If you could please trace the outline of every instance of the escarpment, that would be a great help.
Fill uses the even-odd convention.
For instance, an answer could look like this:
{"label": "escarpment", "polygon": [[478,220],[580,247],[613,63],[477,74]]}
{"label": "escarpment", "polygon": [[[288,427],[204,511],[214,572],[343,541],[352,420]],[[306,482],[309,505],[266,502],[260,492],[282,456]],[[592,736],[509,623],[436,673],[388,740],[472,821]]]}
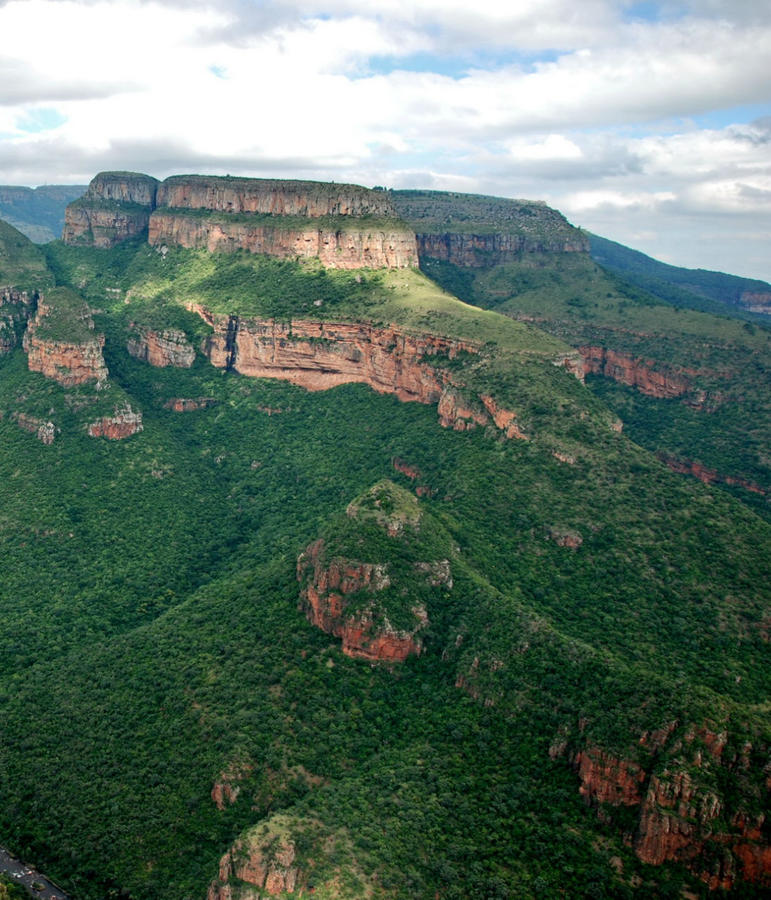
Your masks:
{"label": "escarpment", "polygon": [[353,185],[301,181],[183,175],[173,176],[160,184],[148,176],[129,173],[101,173],[91,183],[85,195],[67,207],[63,242],[108,248],[147,229],[151,246],[176,246],[222,252],[241,250],[283,258],[318,259],[328,268],[404,268],[418,265],[417,248],[414,232],[399,219],[388,194]]}
{"label": "escarpment", "polygon": [[[268,319],[238,319],[232,316],[213,315],[199,307],[197,311],[215,330],[206,343],[206,354],[213,365],[246,375],[286,380],[312,391],[325,390],[345,383],[365,383],[379,393],[389,393],[401,400],[437,405],[440,425],[461,431],[491,424],[509,438],[526,437],[515,422],[516,412],[501,407],[490,395],[477,395],[455,381],[451,372],[431,363],[440,360],[453,360],[461,353],[478,354],[480,347],[473,342],[446,338],[428,334],[412,335],[395,326],[379,327],[365,323],[300,320],[289,323]],[[569,368],[567,361],[561,358],[554,363]]]}
{"label": "escarpment", "polygon": [[154,330],[143,326],[137,326],[133,334],[127,341],[127,349],[129,354],[156,367],[169,367],[190,368],[195,360],[195,350],[188,340],[184,332],[177,329]]}
{"label": "escarpment", "polygon": [[159,209],[150,217],[148,241],[153,246],[171,245],[194,249],[205,249],[211,252],[232,252],[240,250],[286,259],[319,259],[326,268],[345,269],[372,268],[404,268],[417,265],[417,252],[414,234],[394,223],[338,217],[333,224],[316,225],[311,217],[302,221],[284,222],[279,215],[252,221],[220,214],[209,217],[192,216],[184,211]]}
{"label": "escarpment", "polygon": [[477,195],[432,191],[409,190],[390,192],[394,205],[401,216],[416,230],[419,258],[443,261],[464,268],[484,268],[517,261],[529,257],[567,253],[589,253],[589,239],[584,233],[570,225],[560,213],[541,202],[514,200]]}
{"label": "escarpment", "polygon": [[0,289],[0,356],[9,353],[18,345],[20,333],[27,322],[33,310],[33,301],[26,291],[21,291],[9,287]]}

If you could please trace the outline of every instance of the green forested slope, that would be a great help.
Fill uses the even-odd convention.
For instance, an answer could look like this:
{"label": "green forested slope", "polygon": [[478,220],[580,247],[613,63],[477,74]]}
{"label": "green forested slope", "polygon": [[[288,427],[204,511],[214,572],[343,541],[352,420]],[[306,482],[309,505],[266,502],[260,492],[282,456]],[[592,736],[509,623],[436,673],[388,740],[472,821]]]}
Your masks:
{"label": "green forested slope", "polygon": [[[745,506],[718,490],[684,480],[607,425],[613,417],[575,378],[549,362],[562,343],[502,317],[457,304],[413,274],[366,284],[298,267],[233,259],[210,264],[200,253],[170,259],[176,277],[158,290],[161,256],[134,246],[114,254],[51,248],[58,282],[78,288],[96,310],[112,387],[143,412],[144,431],[122,442],[89,439],[82,428],[79,394],[28,372],[20,348],[0,359],[0,508],[2,512],[3,579],[0,594],[0,839],[67,883],[75,898],[202,898],[235,837],[258,824],[293,830],[305,890],[317,884],[316,896],[432,898],[677,896],[683,884],[698,896],[707,888],[680,866],[643,866],[623,840],[635,827],[629,810],[604,807],[602,820],[579,797],[574,754],[595,746],[658,773],[685,767],[702,789],[718,791],[726,812],[711,827],[730,830],[737,809],[756,816],[767,800],[762,775],[769,744],[767,643],[769,526]],[[435,410],[350,385],[319,393],[215,370],[200,356],[191,370],[154,369],[125,352],[126,327],[133,313],[184,330],[197,344],[201,326],[176,304],[205,288],[224,311],[256,314],[278,309],[283,277],[292,316],[317,310],[471,337],[490,345],[472,377],[518,399],[520,417],[533,430],[533,440],[502,440],[495,429],[459,433],[439,428]],[[392,666],[344,657],[337,640],[310,626],[300,608],[297,555],[320,536],[345,555],[398,567],[412,565],[415,554],[448,554],[454,585],[425,593],[429,623],[423,655]],[[414,545],[350,523],[345,507],[384,478],[419,496],[423,525]],[[677,748],[699,727],[726,734],[726,757],[751,743],[747,768],[698,765]],[[17,427],[11,414],[32,408],[48,413],[62,429],[49,447]],[[241,790],[233,804],[218,810],[211,789],[229,770]],[[180,415],[163,407],[169,398],[211,397],[211,407]],[[667,727],[672,741],[656,755],[640,736]]]}

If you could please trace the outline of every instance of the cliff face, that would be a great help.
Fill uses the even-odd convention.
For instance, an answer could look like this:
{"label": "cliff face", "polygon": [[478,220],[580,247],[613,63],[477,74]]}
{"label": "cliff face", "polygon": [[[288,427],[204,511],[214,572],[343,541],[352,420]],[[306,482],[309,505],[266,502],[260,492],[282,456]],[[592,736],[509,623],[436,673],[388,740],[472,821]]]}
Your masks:
{"label": "cliff face", "polygon": [[362,226],[358,228],[355,219],[342,230],[316,227],[309,223],[306,227],[293,229],[281,224],[280,216],[275,223],[251,223],[240,220],[228,221],[222,217],[210,219],[190,216],[162,209],[154,212],[149,221],[149,244],[157,247],[165,244],[190,248],[206,249],[210,252],[230,252],[241,250],[282,258],[301,259],[317,258],[328,268],[350,269],[365,268],[403,268],[417,265],[417,251],[414,234],[396,227],[392,230]]}
{"label": "cliff face", "polygon": [[150,210],[134,209],[121,209],[117,204],[114,208],[83,205],[68,205],[65,215],[65,224],[62,236],[63,242],[70,245],[85,245],[105,249],[110,248],[140,233],[149,226]]}
{"label": "cliff face", "polygon": [[707,485],[715,483],[741,487],[753,493],[765,496],[767,492],[758,484],[741,478],[723,474],[714,469],[705,466],[697,461],[680,459],[660,451],[656,456],[672,470],[680,474],[686,474],[695,477]]}
{"label": "cliff face", "polygon": [[189,368],[193,365],[195,358],[195,350],[188,340],[184,332],[173,329],[157,331],[143,327],[138,327],[135,334],[127,341],[127,349],[129,354],[156,367],[174,367]]}
{"label": "cliff face", "polygon": [[[703,728],[691,730],[671,747],[679,757],[653,775],[637,763],[617,758],[596,747],[590,747],[574,756],[573,764],[581,781],[579,791],[588,803],[634,807],[638,809],[637,826],[629,837],[638,857],[653,866],[672,861],[685,864],[712,889],[731,889],[738,877],[766,889],[771,886],[771,848],[764,833],[765,813],[751,814],[741,809],[727,810],[725,800],[714,791],[715,773],[722,767],[744,770],[749,768],[750,744],[730,755],[726,753],[726,736]],[[669,729],[664,729],[650,748],[655,754],[665,746],[676,724],[672,723]],[[647,736],[642,736],[640,744],[650,743]]]}
{"label": "cliff face", "polygon": [[[42,298],[39,303],[36,315],[29,325],[24,337],[23,346],[28,355],[28,366],[30,371],[39,372],[65,386],[73,386],[91,381],[102,382],[107,378],[108,372],[102,353],[104,342],[104,335],[96,334],[90,338],[75,341],[57,340],[46,335],[46,318],[52,313],[52,309]],[[93,330],[93,323],[88,321],[89,330]]]}
{"label": "cliff face", "polygon": [[768,314],[771,314],[771,292],[755,291],[745,291],[740,298],[740,305],[752,312]]}
{"label": "cliff face", "polygon": [[549,254],[571,252],[588,252],[588,240],[578,232],[569,236],[559,235],[551,239],[529,237],[523,234],[485,233],[478,234],[461,232],[425,233],[417,231],[418,257],[442,260],[464,268],[478,268],[494,266],[516,261],[528,254]]}
{"label": "cliff face", "polygon": [[297,568],[298,581],[304,585],[301,594],[301,604],[310,623],[329,634],[342,638],[342,649],[345,654],[354,657],[375,660],[403,661],[410,655],[419,655],[423,646],[418,633],[427,625],[428,619],[424,606],[414,607],[415,627],[410,630],[399,630],[392,627],[386,618],[374,616],[370,607],[352,614],[347,612],[349,595],[363,591],[374,594],[389,587],[391,583],[387,565],[337,558],[327,559],[325,543],[321,538],[308,546],[298,559]]}
{"label": "cliff face", "polygon": [[[213,365],[256,377],[280,378],[311,390],[323,390],[347,383],[365,383],[378,392],[393,394],[401,400],[438,405],[440,425],[458,430],[494,424],[509,438],[524,436],[515,422],[515,413],[498,407],[492,397],[470,397],[461,385],[454,385],[448,371],[431,366],[432,357],[454,358],[461,352],[477,354],[479,349],[474,343],[427,335],[409,335],[394,327],[377,328],[366,323],[299,321],[288,324],[265,320],[211,315],[199,307],[197,311],[215,330],[207,342],[206,353]],[[561,358],[555,364],[564,365]]]}
{"label": "cliff face", "polygon": [[83,197],[67,206],[65,213],[65,224],[62,237],[64,243],[72,245],[87,245],[102,248],[110,248],[147,229],[150,214],[155,204],[155,197],[158,183],[155,178],[137,173],[117,172],[105,172],[95,176]]}
{"label": "cliff face", "polygon": [[349,184],[334,184],[306,181],[180,175],[168,178],[159,187],[157,193],[157,206],[181,209],[198,209],[231,213],[250,213],[312,217],[335,216],[372,216],[386,218],[398,218],[388,194]]}
{"label": "cliff face", "polygon": [[666,399],[681,397],[691,390],[691,381],[685,373],[655,370],[653,361],[640,359],[600,346],[582,346],[578,348],[584,362],[585,374],[599,374],[632,387],[649,396]]}
{"label": "cliff face", "polygon": [[271,896],[293,892],[297,884],[299,871],[295,861],[295,844],[287,835],[278,839],[259,841],[256,837],[239,839],[221,859],[219,870],[219,881],[211,883],[206,900],[255,900],[266,895]]}

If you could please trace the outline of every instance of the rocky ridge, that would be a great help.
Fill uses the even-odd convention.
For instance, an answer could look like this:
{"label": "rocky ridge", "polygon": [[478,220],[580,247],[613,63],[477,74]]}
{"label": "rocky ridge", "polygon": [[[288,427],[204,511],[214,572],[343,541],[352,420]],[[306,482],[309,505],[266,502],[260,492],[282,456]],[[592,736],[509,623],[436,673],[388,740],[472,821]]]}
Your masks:
{"label": "rocky ridge", "polygon": [[400,221],[388,194],[353,185],[300,181],[202,176],[173,176],[160,184],[150,177],[131,173],[102,173],[93,180],[84,196],[67,207],[63,237],[64,243],[111,247],[147,229],[150,246],[177,246],[223,252],[242,250],[284,258],[318,258],[327,268],[403,268],[417,265],[417,249],[414,233]]}

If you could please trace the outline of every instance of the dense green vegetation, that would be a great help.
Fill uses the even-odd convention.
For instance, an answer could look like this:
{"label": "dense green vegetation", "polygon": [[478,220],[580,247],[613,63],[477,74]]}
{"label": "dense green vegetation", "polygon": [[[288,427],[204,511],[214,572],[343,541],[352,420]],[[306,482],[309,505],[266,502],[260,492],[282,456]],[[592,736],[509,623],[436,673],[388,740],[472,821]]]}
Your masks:
{"label": "dense green vegetation", "polygon": [[45,258],[41,250],[15,228],[0,219],[0,287],[15,287],[20,290],[31,291],[47,287],[53,283]]}
{"label": "dense green vegetation", "polygon": [[576,347],[605,348],[624,355],[646,371],[683,380],[689,387],[682,399],[666,400],[632,396],[630,392],[595,380],[589,383],[625,422],[628,414],[634,423],[634,438],[649,449],[687,460],[697,460],[727,476],[757,483],[765,491],[771,490],[771,477],[767,449],[771,441],[768,385],[771,374],[771,330],[768,326],[665,304],[647,292],[602,269],[582,254],[545,254],[540,258],[469,271],[439,260],[423,260],[423,270],[445,288],[472,303],[533,323]]}
{"label": "dense green vegetation", "polygon": [[771,293],[771,286],[767,282],[701,269],[688,269],[662,263],[644,254],[593,234],[589,238],[592,258],[606,269],[621,275],[655,296],[676,306],[688,307],[716,314],[726,314],[728,305],[731,314],[754,320],[759,317],[742,309],[742,296],[746,293]]}
{"label": "dense green vegetation", "polygon": [[[303,880],[320,897],[477,898],[678,896],[682,888],[703,897],[705,885],[680,866],[648,867],[638,861],[622,834],[635,826],[628,811],[605,808],[602,819],[579,796],[570,756],[592,745],[662,772],[687,768],[699,786],[720,793],[725,811],[711,827],[729,830],[737,809],[756,816],[766,803],[763,768],[769,744],[767,637],[769,524],[726,493],[677,476],[609,424],[614,416],[578,380],[551,363],[566,347],[558,338],[454,299],[417,272],[347,273],[239,254],[219,257],[171,248],[165,255],[134,241],[109,252],[51,244],[46,250],[64,308],[83,297],[93,309],[114,391],[143,412],[145,431],[119,443],[89,438],[81,426],[87,389],[66,389],[27,371],[21,349],[0,358],[0,493],[3,587],[0,596],[0,840],[67,885],[77,900],[130,895],[135,900],[201,900],[220,860],[239,834],[292,835]],[[350,385],[319,393],[213,369],[200,354],[191,370],[156,369],[128,355],[125,340],[132,323],[182,329],[197,347],[207,327],[184,307],[195,302],[227,314],[361,319],[474,340],[480,352],[436,363],[513,406],[532,439],[505,441],[495,428],[460,433],[438,427],[436,410]],[[428,611],[425,651],[400,666],[374,665],[341,655],[339,641],[311,627],[299,607],[298,554],[321,536],[330,554],[389,566],[393,584],[378,600],[395,625],[417,599]],[[699,767],[678,755],[690,729],[726,731],[726,758],[750,753],[746,768]],[[12,412],[45,411],[61,429],[49,447],[17,427]],[[448,559],[453,584],[427,584],[415,563]],[[172,397],[211,397],[213,406],[182,415],[165,408]],[[671,743],[656,757],[639,738],[672,723]],[[241,791],[219,810],[211,788],[229,778]],[[628,299],[632,315],[647,316],[651,306]],[[383,530],[384,515],[404,523],[393,535]]]}

